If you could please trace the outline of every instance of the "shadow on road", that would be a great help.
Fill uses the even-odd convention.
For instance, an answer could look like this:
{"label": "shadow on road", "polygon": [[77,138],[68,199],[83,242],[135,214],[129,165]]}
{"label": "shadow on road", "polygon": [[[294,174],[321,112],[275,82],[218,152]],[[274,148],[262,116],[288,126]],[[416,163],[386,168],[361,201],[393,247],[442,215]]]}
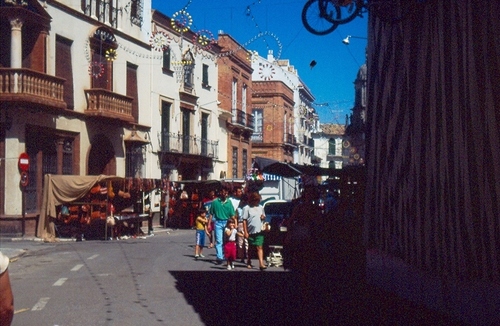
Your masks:
{"label": "shadow on road", "polygon": [[277,272],[203,271],[170,271],[176,280],[177,289],[183,293],[188,303],[193,306],[204,323],[208,325],[232,325],[242,322],[246,325],[301,325],[308,324],[312,326],[321,325],[458,325],[458,322],[435,312],[368,285],[338,279],[334,281],[319,269],[305,275],[288,272]]}

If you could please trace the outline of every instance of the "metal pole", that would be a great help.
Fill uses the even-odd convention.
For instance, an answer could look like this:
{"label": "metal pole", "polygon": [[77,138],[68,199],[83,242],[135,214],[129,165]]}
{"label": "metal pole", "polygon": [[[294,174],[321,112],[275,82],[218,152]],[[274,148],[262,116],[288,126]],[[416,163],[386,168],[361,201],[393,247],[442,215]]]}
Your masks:
{"label": "metal pole", "polygon": [[23,185],[22,190],[22,237],[26,236],[25,235],[25,188]]}
{"label": "metal pole", "polygon": [[163,220],[164,224],[164,228],[166,228],[168,215],[169,207],[169,192],[170,184],[168,180],[167,181],[166,186],[165,203],[166,203],[164,211],[164,218]]}

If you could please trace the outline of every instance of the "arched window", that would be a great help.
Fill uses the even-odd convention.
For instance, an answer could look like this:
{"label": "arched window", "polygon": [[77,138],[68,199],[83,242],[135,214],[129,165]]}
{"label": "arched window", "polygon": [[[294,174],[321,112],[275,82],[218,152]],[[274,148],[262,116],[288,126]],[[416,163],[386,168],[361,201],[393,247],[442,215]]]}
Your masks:
{"label": "arched window", "polygon": [[112,92],[113,63],[118,45],[115,37],[111,30],[105,27],[98,27],[90,38],[89,42],[91,50],[91,61],[89,69],[89,73],[91,78],[91,82],[92,88],[101,88]]}

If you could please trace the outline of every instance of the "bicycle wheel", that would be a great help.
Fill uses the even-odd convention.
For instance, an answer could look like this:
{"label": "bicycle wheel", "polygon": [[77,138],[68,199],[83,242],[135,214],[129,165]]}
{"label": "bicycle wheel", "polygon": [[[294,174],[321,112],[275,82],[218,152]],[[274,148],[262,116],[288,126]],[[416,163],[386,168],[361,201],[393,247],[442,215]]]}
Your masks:
{"label": "bicycle wheel", "polygon": [[339,24],[343,24],[347,23],[351,21],[358,16],[360,16],[364,5],[364,0],[328,0],[336,9],[339,14],[336,16],[329,16],[324,18],[333,23]]}
{"label": "bicycle wheel", "polygon": [[339,13],[329,0],[309,0],[304,6],[302,12],[302,22],[305,28],[311,33],[317,35],[325,35],[330,33],[335,30],[338,24],[326,19],[326,16],[338,16]]}

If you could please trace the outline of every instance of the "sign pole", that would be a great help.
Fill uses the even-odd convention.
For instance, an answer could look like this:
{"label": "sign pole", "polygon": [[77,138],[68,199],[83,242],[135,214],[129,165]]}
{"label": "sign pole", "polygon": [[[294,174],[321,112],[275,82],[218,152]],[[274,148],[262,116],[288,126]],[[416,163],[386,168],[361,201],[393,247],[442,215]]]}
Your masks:
{"label": "sign pole", "polygon": [[25,188],[23,185],[22,190],[22,237],[26,236],[25,235],[25,204]]}
{"label": "sign pole", "polygon": [[167,224],[168,214],[169,210],[170,192],[170,183],[168,179],[166,185],[167,190],[165,196],[165,200],[166,206],[165,204],[164,214],[163,227],[166,228]]}
{"label": "sign pole", "polygon": [[26,187],[29,183],[29,179],[28,174],[30,163],[29,155],[26,153],[21,153],[18,160],[18,167],[21,174],[20,182],[22,194],[22,237],[26,236],[25,235],[25,205],[26,207],[25,198],[25,193]]}

